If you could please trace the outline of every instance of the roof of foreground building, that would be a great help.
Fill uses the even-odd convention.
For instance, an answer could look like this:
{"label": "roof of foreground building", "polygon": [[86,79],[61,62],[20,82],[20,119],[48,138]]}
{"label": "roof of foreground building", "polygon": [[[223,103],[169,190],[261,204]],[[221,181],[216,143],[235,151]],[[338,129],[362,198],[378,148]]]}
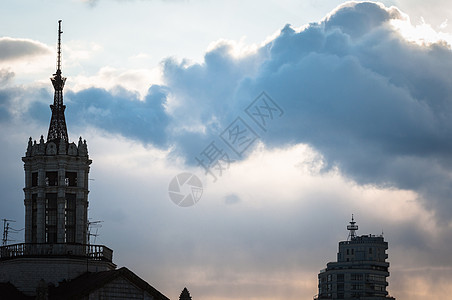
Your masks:
{"label": "roof of foreground building", "polygon": [[104,293],[116,293],[112,287],[115,285],[122,284],[124,289],[124,283],[131,288],[135,288],[141,292],[146,292],[156,300],[170,300],[168,298],[124,266],[122,268],[115,270],[92,273],[88,272],[70,281],[61,283],[56,287],[49,289],[49,300],[66,299],[82,299],[85,297],[96,294],[100,289]]}

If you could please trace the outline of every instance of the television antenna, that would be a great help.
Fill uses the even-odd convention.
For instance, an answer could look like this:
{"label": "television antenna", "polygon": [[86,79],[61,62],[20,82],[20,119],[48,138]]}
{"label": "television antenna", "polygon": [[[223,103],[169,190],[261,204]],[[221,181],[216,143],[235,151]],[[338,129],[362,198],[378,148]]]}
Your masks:
{"label": "television antenna", "polygon": [[10,223],[8,222],[16,222],[15,220],[3,219],[2,218],[3,222],[3,231],[2,246],[6,246],[8,241],[8,234],[10,229],[16,231],[15,229],[9,227]]}
{"label": "television antenna", "polygon": [[[99,223],[105,222],[103,221],[100,220],[96,221],[88,221],[87,226],[88,224],[88,244],[92,244],[89,242],[91,241],[91,237],[94,237],[94,244],[96,243],[96,239],[98,235],[99,237],[98,231],[102,226],[103,225]],[[92,233],[92,230],[95,229],[95,233]]]}
{"label": "television antenna", "polygon": [[347,230],[349,230],[350,231],[347,240],[351,240],[355,239],[356,236],[355,231],[358,230],[358,226],[354,220],[354,217],[352,213],[352,219],[350,223],[351,224],[347,226]]}

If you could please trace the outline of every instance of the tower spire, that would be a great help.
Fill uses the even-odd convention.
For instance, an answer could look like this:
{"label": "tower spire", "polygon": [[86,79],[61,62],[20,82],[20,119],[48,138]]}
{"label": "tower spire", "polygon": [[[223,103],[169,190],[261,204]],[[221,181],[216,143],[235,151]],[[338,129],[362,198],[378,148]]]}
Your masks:
{"label": "tower spire", "polygon": [[66,78],[61,76],[61,35],[63,32],[61,29],[61,25],[62,21],[59,19],[58,33],[57,56],[57,68],[56,72],[51,79],[55,92],[54,95],[54,103],[50,106],[52,113],[48,134],[47,141],[68,142],[68,137],[67,130],[64,113],[65,107],[63,103],[63,90]]}

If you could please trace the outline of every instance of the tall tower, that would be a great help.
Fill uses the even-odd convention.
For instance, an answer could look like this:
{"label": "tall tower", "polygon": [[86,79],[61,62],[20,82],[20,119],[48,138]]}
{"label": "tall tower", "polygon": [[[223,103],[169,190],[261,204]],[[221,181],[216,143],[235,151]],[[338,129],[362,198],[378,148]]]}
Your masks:
{"label": "tall tower", "polygon": [[88,177],[89,167],[92,161],[89,159],[86,142],[79,139],[78,145],[69,142],[64,113],[65,109],[63,102],[63,89],[66,78],[62,77],[61,66],[61,19],[58,30],[57,59],[57,70],[51,79],[54,89],[54,104],[50,105],[52,114],[46,143],[42,135],[39,144],[29,139],[26,155],[23,159],[25,172],[25,243],[70,243],[87,244]]}
{"label": "tall tower", "polygon": [[77,143],[69,142],[64,112],[63,91],[66,78],[62,77],[61,66],[61,21],[58,21],[57,69],[51,80],[55,91],[53,105],[49,105],[52,113],[46,142],[42,134],[38,144],[30,137],[25,155],[22,159],[25,172],[24,202],[25,208],[25,243],[0,246],[0,282],[10,282],[22,292],[30,296],[36,295],[36,289],[43,284],[57,285],[63,281],[68,281],[88,271],[95,272],[115,270],[116,266],[112,261],[113,251],[106,246],[89,244],[88,227],[88,177],[91,161],[89,157],[86,141],[79,139]]}

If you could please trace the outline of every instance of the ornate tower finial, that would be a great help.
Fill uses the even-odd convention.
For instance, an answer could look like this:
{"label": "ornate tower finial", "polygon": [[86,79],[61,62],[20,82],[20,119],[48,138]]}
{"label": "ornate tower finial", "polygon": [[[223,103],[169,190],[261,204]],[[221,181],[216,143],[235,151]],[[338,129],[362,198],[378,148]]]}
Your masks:
{"label": "ornate tower finial", "polygon": [[61,76],[61,35],[63,32],[61,29],[61,20],[59,20],[57,52],[57,68],[56,72],[51,79],[55,91],[54,96],[54,103],[50,106],[52,113],[48,134],[47,141],[54,141],[59,142],[61,141],[68,142],[68,137],[64,113],[65,107],[63,103],[63,90],[66,78]]}
{"label": "ornate tower finial", "polygon": [[352,213],[352,219],[350,223],[351,224],[347,226],[347,230],[351,231],[350,232],[347,240],[352,240],[356,237],[355,232],[357,229],[358,231],[358,226],[354,220],[354,217]]}

